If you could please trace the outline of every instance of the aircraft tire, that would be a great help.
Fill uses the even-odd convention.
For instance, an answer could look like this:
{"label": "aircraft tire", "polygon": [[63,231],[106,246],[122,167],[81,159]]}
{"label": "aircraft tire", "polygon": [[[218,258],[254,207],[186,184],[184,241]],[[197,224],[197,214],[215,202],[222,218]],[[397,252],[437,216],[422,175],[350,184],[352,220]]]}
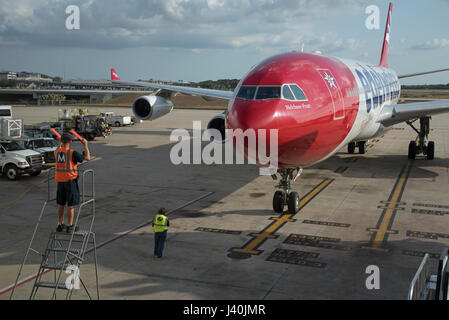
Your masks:
{"label": "aircraft tire", "polygon": [[354,154],[355,150],[355,142],[350,142],[348,145],[348,153],[350,154]]}
{"label": "aircraft tire", "polygon": [[291,192],[288,197],[287,203],[288,205],[288,212],[291,214],[296,214],[299,210],[299,201],[300,201],[298,193],[294,192]]}
{"label": "aircraft tire", "polygon": [[276,191],[274,194],[273,201],[273,208],[274,212],[278,213],[282,213],[284,208],[285,203],[284,202],[284,192],[280,191]]}
{"label": "aircraft tire", "polygon": [[408,158],[414,160],[416,157],[417,150],[416,143],[415,141],[410,141],[409,145],[408,154]]}
{"label": "aircraft tire", "polygon": [[365,146],[366,145],[365,141],[359,141],[357,144],[357,146],[359,150],[359,154],[365,154],[366,151]]}
{"label": "aircraft tire", "polygon": [[427,157],[428,160],[432,160],[434,159],[434,155],[435,145],[434,141],[429,141],[427,147],[426,153]]}

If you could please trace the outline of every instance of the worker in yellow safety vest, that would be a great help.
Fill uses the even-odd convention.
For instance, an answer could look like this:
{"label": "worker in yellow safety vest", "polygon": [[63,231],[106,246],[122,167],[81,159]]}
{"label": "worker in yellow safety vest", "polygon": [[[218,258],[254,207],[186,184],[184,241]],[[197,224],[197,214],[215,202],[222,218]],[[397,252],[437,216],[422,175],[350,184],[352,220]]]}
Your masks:
{"label": "worker in yellow safety vest", "polygon": [[155,237],[154,256],[158,258],[162,258],[162,255],[169,225],[169,221],[165,214],[166,211],[165,208],[159,208],[158,213],[154,218],[152,223],[154,232],[155,233]]}

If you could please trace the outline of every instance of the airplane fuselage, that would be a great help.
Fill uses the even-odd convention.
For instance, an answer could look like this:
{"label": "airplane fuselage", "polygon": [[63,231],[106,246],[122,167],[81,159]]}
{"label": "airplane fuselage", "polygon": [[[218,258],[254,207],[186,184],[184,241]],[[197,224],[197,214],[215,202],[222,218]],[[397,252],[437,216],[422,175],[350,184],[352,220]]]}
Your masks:
{"label": "airplane fuselage", "polygon": [[278,167],[283,168],[306,167],[324,160],[336,153],[340,148],[352,141],[363,141],[381,135],[385,128],[376,120],[383,107],[388,104],[396,103],[400,95],[400,86],[396,73],[390,69],[313,53],[292,52],[271,57],[252,68],[236,87],[233,98],[229,101],[226,123],[228,129],[278,129]]}

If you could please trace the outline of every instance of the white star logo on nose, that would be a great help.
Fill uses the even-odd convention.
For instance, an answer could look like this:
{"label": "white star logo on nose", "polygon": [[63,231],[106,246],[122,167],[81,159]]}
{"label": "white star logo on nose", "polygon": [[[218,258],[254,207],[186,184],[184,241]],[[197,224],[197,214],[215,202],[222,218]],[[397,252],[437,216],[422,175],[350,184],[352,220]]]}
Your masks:
{"label": "white star logo on nose", "polygon": [[324,78],[329,84],[331,88],[337,88],[337,86],[336,86],[334,77],[331,76],[326,73],[325,72],[325,76]]}

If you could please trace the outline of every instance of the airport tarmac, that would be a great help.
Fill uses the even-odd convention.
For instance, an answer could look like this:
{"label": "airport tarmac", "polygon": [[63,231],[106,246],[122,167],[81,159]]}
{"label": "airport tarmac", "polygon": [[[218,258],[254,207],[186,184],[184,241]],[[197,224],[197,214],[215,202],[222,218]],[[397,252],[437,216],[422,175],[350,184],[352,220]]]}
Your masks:
{"label": "airport tarmac", "polygon": [[[146,122],[129,127],[114,128],[112,136],[90,143],[91,153],[97,158],[82,167],[94,169],[96,177],[96,219],[94,229],[97,237],[100,291],[101,299],[406,299],[409,286],[425,252],[432,253],[431,268],[436,268],[437,258],[444,247],[449,245],[449,139],[449,114],[432,117],[430,138],[436,142],[435,159],[431,162],[419,156],[414,162],[407,159],[408,141],[415,139],[415,133],[405,125],[398,125],[378,139],[370,141],[366,155],[349,155],[344,148],[330,159],[306,169],[299,180],[292,185],[301,197],[301,209],[295,216],[286,212],[280,216],[271,210],[275,183],[270,177],[260,176],[258,167],[250,165],[173,165],[170,161],[170,133],[175,128],[192,129],[192,120],[201,120],[203,128],[217,111],[182,109],[152,122]],[[35,223],[47,192],[44,173],[36,178],[24,176],[21,180],[12,182],[0,177],[0,299],[8,299]],[[153,258],[153,231],[149,223],[159,207],[167,207],[170,226],[164,257],[160,259]],[[13,109],[15,116],[31,124],[57,118],[57,107],[21,107]],[[16,299],[28,299],[40,259],[35,255],[24,271],[15,294]],[[56,226],[56,212],[53,204],[44,217],[36,243],[45,248],[49,234]],[[93,293],[95,276],[91,252],[80,269],[81,277]],[[380,288],[368,290],[366,268],[374,264],[380,268]],[[40,299],[50,298],[52,290],[41,288],[36,297]],[[87,299],[85,291],[76,289],[72,299]],[[117,114],[130,113],[129,109],[113,108]]]}

